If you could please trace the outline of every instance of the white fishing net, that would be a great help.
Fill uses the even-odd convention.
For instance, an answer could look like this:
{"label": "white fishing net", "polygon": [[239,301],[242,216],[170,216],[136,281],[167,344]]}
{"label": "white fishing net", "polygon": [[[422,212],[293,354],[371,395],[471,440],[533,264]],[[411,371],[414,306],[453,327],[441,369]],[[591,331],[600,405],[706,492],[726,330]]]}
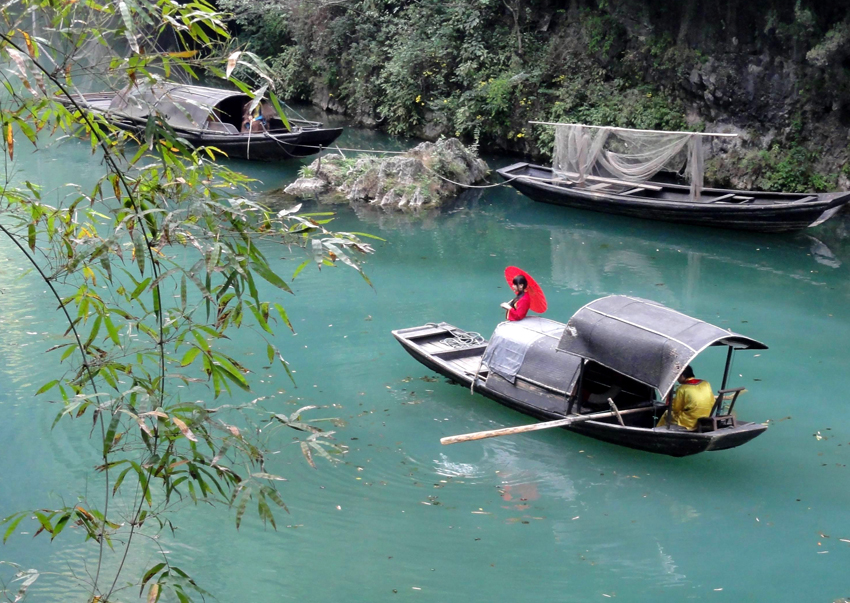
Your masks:
{"label": "white fishing net", "polygon": [[703,184],[704,158],[701,137],[688,133],[642,132],[613,128],[592,128],[579,125],[556,125],[553,159],[553,170],[557,176],[583,185],[589,176],[611,178],[637,184],[646,181],[662,170],[677,173],[687,178],[691,185],[691,199],[698,200]]}

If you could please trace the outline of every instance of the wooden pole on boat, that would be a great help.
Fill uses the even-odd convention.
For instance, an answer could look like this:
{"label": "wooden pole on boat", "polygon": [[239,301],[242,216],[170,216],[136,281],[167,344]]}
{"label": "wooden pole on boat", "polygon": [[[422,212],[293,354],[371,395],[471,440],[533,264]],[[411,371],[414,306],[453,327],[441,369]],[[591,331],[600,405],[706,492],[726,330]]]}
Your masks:
{"label": "wooden pole on boat", "polygon": [[614,131],[619,131],[643,133],[679,134],[683,134],[706,137],[738,137],[738,134],[732,133],[713,133],[699,132],[677,131],[664,131],[626,128],[609,126],[602,126],[583,124],[562,123],[535,121],[530,121],[527,123],[538,125],[583,127],[597,129],[606,129]]}
{"label": "wooden pole on boat", "polygon": [[515,427],[483,431],[441,438],[441,444],[446,445],[463,442],[528,432],[564,426],[577,423],[610,417],[616,414],[623,415],[646,410],[644,407],[619,411],[607,411],[582,415],[575,415],[557,420]]}

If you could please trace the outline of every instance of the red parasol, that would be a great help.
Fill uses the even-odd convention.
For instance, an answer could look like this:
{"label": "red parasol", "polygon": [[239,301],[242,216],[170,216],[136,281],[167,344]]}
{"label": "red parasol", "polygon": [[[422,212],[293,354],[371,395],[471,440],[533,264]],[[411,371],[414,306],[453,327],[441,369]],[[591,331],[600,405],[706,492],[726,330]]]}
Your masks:
{"label": "red parasol", "polygon": [[526,279],[528,284],[527,289],[527,293],[530,298],[530,309],[539,314],[545,313],[547,309],[547,302],[544,294],[541,288],[529,274],[517,267],[510,266],[505,269],[505,278],[509,285],[512,285],[514,277],[518,275],[523,275]]}

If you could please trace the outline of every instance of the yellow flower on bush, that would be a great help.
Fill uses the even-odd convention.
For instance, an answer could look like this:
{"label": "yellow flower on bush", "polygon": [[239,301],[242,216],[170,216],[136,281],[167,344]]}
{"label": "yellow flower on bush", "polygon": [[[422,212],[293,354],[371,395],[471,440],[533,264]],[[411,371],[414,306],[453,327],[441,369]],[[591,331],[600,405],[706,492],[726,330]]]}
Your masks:
{"label": "yellow flower on bush", "polygon": [[524,133],[520,132],[521,133],[517,133],[516,138],[523,138],[525,136]]}
{"label": "yellow flower on bush", "polygon": [[415,100],[416,103],[420,103],[421,99],[421,95],[417,95],[416,99]]}

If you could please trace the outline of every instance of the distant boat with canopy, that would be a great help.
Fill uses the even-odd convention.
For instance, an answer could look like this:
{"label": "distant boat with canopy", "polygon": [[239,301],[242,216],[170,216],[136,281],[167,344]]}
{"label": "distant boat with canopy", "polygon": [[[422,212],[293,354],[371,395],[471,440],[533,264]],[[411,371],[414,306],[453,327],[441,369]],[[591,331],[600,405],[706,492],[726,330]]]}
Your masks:
{"label": "distant boat with canopy", "polygon": [[[649,219],[714,227],[769,232],[793,231],[819,225],[837,213],[850,199],[850,192],[818,193],[792,193],[718,189],[704,186],[704,139],[708,137],[735,137],[737,134],[662,131],[544,122],[529,123],[556,128],[552,167],[519,162],[497,171],[506,182],[533,200],[585,210]],[[679,174],[678,183],[663,181],[660,172]]]}
{"label": "distant boat with canopy", "polygon": [[[160,82],[153,85],[132,85],[120,91],[88,93],[69,97],[78,104],[103,115],[106,120],[123,129],[143,133],[151,116],[161,116],[168,125],[195,147],[216,147],[229,157],[261,161],[273,161],[310,156],[319,153],[333,143],[342,134],[343,128],[324,128],[321,122],[284,118],[269,102],[238,91],[168,82]],[[245,132],[243,126],[247,114],[252,127]],[[71,100],[66,98],[63,103],[70,106]]]}

